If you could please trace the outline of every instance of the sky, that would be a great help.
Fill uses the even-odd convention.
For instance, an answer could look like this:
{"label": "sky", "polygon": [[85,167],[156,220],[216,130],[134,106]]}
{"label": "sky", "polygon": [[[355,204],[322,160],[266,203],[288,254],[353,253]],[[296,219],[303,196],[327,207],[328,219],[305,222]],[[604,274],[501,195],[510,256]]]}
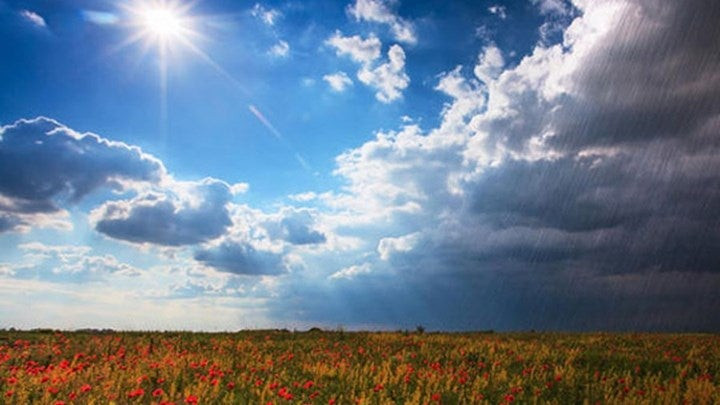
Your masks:
{"label": "sky", "polygon": [[101,328],[155,330],[233,330],[255,328],[413,329],[420,324],[429,330],[720,331],[720,85],[720,3],[714,0],[561,0],[424,2],[404,0],[286,1],[172,0],[0,0],[0,327]]}

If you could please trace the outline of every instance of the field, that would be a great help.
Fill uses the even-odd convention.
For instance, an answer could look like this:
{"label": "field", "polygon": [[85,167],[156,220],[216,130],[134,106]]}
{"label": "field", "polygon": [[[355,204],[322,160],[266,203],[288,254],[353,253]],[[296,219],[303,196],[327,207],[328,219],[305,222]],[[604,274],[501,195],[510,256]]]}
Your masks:
{"label": "field", "polygon": [[158,403],[329,404],[541,403],[616,403],[641,404],[720,403],[720,335],[620,334],[375,333],[258,331],[221,334],[191,333],[158,333],[26,332],[4,331],[0,333],[0,376],[1,402],[9,404],[45,403],[54,404]]}

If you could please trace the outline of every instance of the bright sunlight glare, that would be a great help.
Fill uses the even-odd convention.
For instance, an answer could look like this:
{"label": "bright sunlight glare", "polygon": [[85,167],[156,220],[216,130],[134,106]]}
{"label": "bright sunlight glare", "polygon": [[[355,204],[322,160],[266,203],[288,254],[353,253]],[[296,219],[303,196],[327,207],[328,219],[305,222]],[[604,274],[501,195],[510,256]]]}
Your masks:
{"label": "bright sunlight glare", "polygon": [[189,5],[184,6],[179,3],[168,1],[160,0],[156,1],[149,1],[135,2],[126,8],[131,16],[132,26],[136,29],[136,34],[132,41],[141,40],[149,45],[154,43],[164,48],[175,43],[189,44],[193,37],[197,35],[192,26],[192,18],[187,14]]}
{"label": "bright sunlight glare", "polygon": [[172,9],[154,7],[150,7],[141,11],[142,24],[147,31],[163,39],[179,35],[182,33],[182,25],[180,17]]}

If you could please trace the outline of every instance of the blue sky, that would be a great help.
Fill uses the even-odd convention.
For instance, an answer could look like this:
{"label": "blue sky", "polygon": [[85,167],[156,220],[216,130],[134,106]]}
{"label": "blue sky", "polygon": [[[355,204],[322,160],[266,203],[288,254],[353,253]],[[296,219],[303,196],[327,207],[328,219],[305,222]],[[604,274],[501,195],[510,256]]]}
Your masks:
{"label": "blue sky", "polygon": [[699,0],[680,5],[651,0],[566,1],[562,0],[431,2],[391,0],[238,2],[232,1],[0,1],[0,326],[30,327],[229,330],[256,327],[411,328],[420,323],[434,329],[570,329],[717,330],[720,255],[718,126],[720,118],[717,3]]}

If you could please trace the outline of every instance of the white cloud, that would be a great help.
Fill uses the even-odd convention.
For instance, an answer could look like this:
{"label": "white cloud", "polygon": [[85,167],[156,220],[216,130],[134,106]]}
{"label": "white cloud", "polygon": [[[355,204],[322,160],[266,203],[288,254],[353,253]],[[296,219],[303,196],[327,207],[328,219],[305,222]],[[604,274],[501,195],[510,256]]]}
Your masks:
{"label": "white cloud", "polygon": [[311,201],[317,198],[319,196],[314,192],[310,191],[308,192],[300,193],[291,195],[288,197],[292,200],[300,202],[306,202]]}
{"label": "white cloud", "polygon": [[562,15],[569,14],[571,10],[571,6],[564,0],[531,0],[531,2],[539,8],[541,14],[557,14]]}
{"label": "white cloud", "polygon": [[418,40],[412,23],[394,14],[390,9],[385,1],[381,0],[356,0],[355,4],[348,6],[348,13],[353,16],[356,20],[361,21],[361,20],[385,24],[389,26],[396,40],[410,44],[415,44]]}
{"label": "white cloud", "polygon": [[402,47],[396,43],[388,49],[388,60],[377,65],[376,61],[380,58],[381,43],[379,39],[373,35],[366,39],[357,35],[350,37],[344,37],[337,31],[325,42],[335,48],[337,55],[344,55],[349,56],[356,62],[362,64],[357,73],[357,79],[364,84],[376,89],[376,98],[383,103],[389,103],[402,97],[402,91],[409,85],[410,80],[405,71],[405,53]]}
{"label": "white cloud", "polygon": [[493,6],[488,7],[488,11],[492,14],[496,15],[501,19],[503,20],[507,18],[507,11],[505,6],[495,5],[491,5]]}
{"label": "white cloud", "polygon": [[15,273],[12,266],[8,264],[2,263],[0,263],[0,277],[10,277],[14,275]]}
{"label": "white cloud", "polygon": [[366,274],[370,273],[372,269],[370,263],[364,263],[359,265],[353,265],[342,269],[332,274],[329,278],[337,280],[338,279],[353,279],[359,275]]}
{"label": "white cloud", "polygon": [[480,55],[479,54],[478,62],[474,69],[475,76],[483,82],[488,83],[495,79],[501,73],[505,63],[501,50],[494,45],[491,45],[484,48]]}
{"label": "white cloud", "polygon": [[404,70],[405,64],[405,54],[403,50],[398,44],[391,46],[388,52],[388,61],[374,68],[363,66],[357,74],[358,79],[363,83],[377,89],[376,98],[383,103],[389,103],[402,97],[402,91],[408,86],[410,79]]}
{"label": "white cloud", "polygon": [[285,41],[283,40],[279,40],[275,45],[271,47],[269,51],[268,51],[270,55],[277,57],[287,57],[289,54],[290,48],[289,44]]}
{"label": "white cloud", "polygon": [[47,26],[46,22],[44,18],[38,14],[32,11],[28,10],[22,10],[20,13],[22,17],[23,17],[30,22],[35,25],[39,27],[45,28]]}
{"label": "white cloud", "polygon": [[252,9],[251,13],[254,17],[258,18],[265,24],[269,26],[274,26],[277,19],[282,15],[277,10],[265,8],[262,4],[256,3]]}
{"label": "white cloud", "polygon": [[338,92],[342,92],[350,86],[352,86],[353,82],[348,75],[344,72],[340,71],[333,74],[328,74],[323,76],[323,80],[325,80],[334,91]]}
{"label": "white cloud", "polygon": [[231,185],[230,187],[230,191],[232,195],[237,195],[246,193],[249,189],[249,185],[248,183],[240,182],[241,183],[236,183]]}
{"label": "white cloud", "polygon": [[334,47],[338,56],[348,56],[355,61],[366,65],[371,63],[375,60],[380,57],[381,47],[381,42],[376,36],[372,35],[366,39],[358,35],[348,37],[344,37],[340,31],[336,31],[326,42],[330,46]]}
{"label": "white cloud", "polygon": [[420,239],[421,234],[418,231],[401,237],[389,237],[380,239],[378,244],[377,251],[381,259],[386,261],[389,260],[392,255],[397,252],[410,252],[416,245]]}
{"label": "white cloud", "polygon": [[14,276],[20,278],[29,278],[36,277],[40,279],[59,282],[78,282],[99,281],[111,275],[117,275],[127,277],[135,277],[141,275],[143,271],[129,264],[121,262],[114,256],[109,254],[103,255],[91,255],[92,248],[88,246],[68,245],[48,245],[38,242],[32,242],[19,245],[19,250],[23,252],[23,260],[19,263],[11,266]]}

